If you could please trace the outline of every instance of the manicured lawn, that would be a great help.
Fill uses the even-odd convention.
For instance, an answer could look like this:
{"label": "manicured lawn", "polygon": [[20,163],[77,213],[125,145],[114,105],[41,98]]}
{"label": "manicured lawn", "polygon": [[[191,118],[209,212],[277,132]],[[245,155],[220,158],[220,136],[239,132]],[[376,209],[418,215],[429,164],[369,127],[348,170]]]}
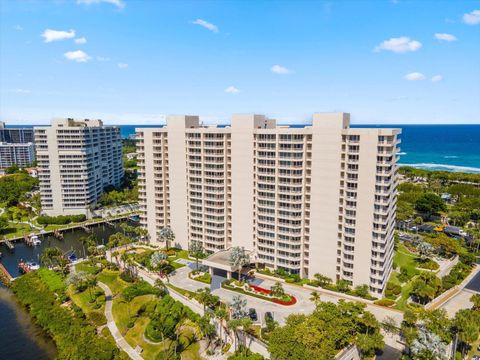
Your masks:
{"label": "manicured lawn", "polygon": [[196,294],[194,292],[178,287],[175,286],[169,283],[165,284],[170,288],[177,291],[179,293],[187,297],[191,298],[195,297]]}
{"label": "manicured lawn", "polygon": [[410,253],[407,249],[402,243],[398,243],[397,248],[394,255],[394,263],[397,264],[398,268],[402,268],[403,267],[407,269],[410,277],[417,273],[416,266],[416,256]]}
{"label": "manicured lawn", "polygon": [[120,293],[123,289],[129,285],[128,283],[119,278],[120,271],[113,271],[105,269],[102,272],[97,275],[97,279],[102,282],[106,284],[111,290],[114,295],[116,295]]}
{"label": "manicured lawn", "polygon": [[9,224],[7,228],[3,229],[1,233],[4,237],[5,239],[9,239],[18,237],[26,235],[34,231],[33,230],[28,224],[21,224],[23,223],[17,224],[18,223],[9,222]]}
{"label": "manicured lawn", "polygon": [[37,271],[37,273],[41,279],[47,286],[51,291],[56,292],[65,288],[66,286],[64,282],[63,276],[57,272],[51,271],[45,268],[42,268]]}
{"label": "manicured lawn", "polygon": [[[86,290],[82,292],[76,293],[72,285],[67,290],[70,297],[75,304],[80,307],[87,316],[95,326],[99,326],[104,325],[107,323],[104,313],[105,305],[105,301],[104,296],[97,298],[96,302],[90,303],[90,292]],[[91,289],[92,295],[98,292],[103,292],[102,288],[96,287]],[[95,307],[97,303],[102,305],[98,308]]]}
{"label": "manicured lawn", "polygon": [[84,272],[91,274],[95,274],[97,267],[91,265],[84,262],[74,265],[77,272],[83,271]]}
{"label": "manicured lawn", "polygon": [[150,320],[145,317],[140,317],[135,323],[134,327],[128,330],[127,334],[125,336],[126,340],[134,349],[138,344],[143,350],[141,354],[144,359],[156,359],[158,355],[163,352],[165,345],[168,349],[171,341],[167,340],[161,343],[155,344],[147,343],[144,338],[145,329],[148,324]]}
{"label": "manicured lawn", "polygon": [[129,322],[130,318],[134,316],[142,305],[147,303],[156,298],[154,295],[143,295],[134,298],[130,303],[124,303],[120,295],[114,299],[112,311],[115,322],[120,331],[120,332],[124,333],[126,331],[128,322]]}

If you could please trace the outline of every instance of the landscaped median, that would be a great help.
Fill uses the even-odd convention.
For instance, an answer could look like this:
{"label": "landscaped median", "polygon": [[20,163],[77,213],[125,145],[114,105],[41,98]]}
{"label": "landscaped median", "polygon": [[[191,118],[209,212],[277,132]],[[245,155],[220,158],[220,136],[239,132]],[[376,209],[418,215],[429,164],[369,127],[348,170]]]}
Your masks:
{"label": "landscaped median", "polygon": [[278,304],[287,306],[295,304],[297,302],[296,298],[292,295],[285,293],[281,284],[277,283],[273,285],[271,289],[267,289],[257,286],[249,284],[247,282],[230,279],[222,282],[222,288],[240,293],[246,295],[255,297]]}
{"label": "landscaped median", "polygon": [[211,282],[211,274],[210,276],[209,272],[205,272],[197,270],[192,270],[188,275],[190,279],[198,281],[206,284],[210,284]]}

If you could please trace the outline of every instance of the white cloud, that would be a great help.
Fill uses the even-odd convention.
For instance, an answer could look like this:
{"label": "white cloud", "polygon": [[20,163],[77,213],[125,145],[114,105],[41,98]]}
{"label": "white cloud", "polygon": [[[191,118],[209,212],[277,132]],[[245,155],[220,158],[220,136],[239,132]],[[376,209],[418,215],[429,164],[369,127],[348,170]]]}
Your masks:
{"label": "white cloud", "polygon": [[384,41],[376,47],[374,49],[375,53],[383,50],[390,51],[397,53],[401,53],[412,52],[419,50],[422,46],[422,45],[419,41],[413,40],[408,37],[401,37],[397,38],[392,38]]}
{"label": "white cloud", "polygon": [[77,44],[83,44],[87,43],[87,39],[84,37],[80,37],[82,38],[77,38],[73,41]]}
{"label": "white cloud", "polygon": [[193,20],[193,24],[201,26],[213,32],[218,32],[219,30],[217,26],[202,19],[198,19],[194,21]]}
{"label": "white cloud", "polygon": [[105,62],[110,61],[110,58],[106,57],[97,56],[96,59],[98,61]]}
{"label": "white cloud", "polygon": [[278,65],[273,65],[271,69],[272,72],[278,74],[286,74],[290,73],[290,70],[288,68]]}
{"label": "white cloud", "polygon": [[87,5],[103,3],[111,4],[121,9],[125,7],[125,4],[123,0],[77,0],[77,4],[83,4]]}
{"label": "white cloud", "polygon": [[75,30],[63,31],[54,30],[50,29],[46,29],[41,35],[44,39],[44,42],[48,43],[51,42],[74,38],[75,36]]}
{"label": "white cloud", "polygon": [[464,14],[463,17],[463,22],[470,25],[475,25],[480,24],[480,10],[473,10],[472,12]]}
{"label": "white cloud", "polygon": [[22,31],[23,29],[23,27],[19,25],[15,25],[14,28],[15,30]]}
{"label": "white cloud", "polygon": [[223,91],[226,93],[236,94],[240,92],[240,90],[234,86],[230,86],[228,87]]}
{"label": "white cloud", "polygon": [[19,89],[14,89],[9,92],[20,94],[27,94],[31,93],[31,90],[18,88]]}
{"label": "white cloud", "polygon": [[441,75],[434,75],[433,77],[432,75],[431,81],[434,82],[439,82],[443,80],[443,76]]}
{"label": "white cloud", "polygon": [[128,64],[126,63],[119,63],[117,64],[118,68],[123,69],[127,68],[128,66]]}
{"label": "white cloud", "polygon": [[436,39],[445,41],[450,42],[456,41],[457,39],[454,35],[445,33],[436,33],[434,36]]}
{"label": "white cloud", "polygon": [[64,53],[64,56],[66,59],[78,62],[86,62],[92,59],[91,58],[88,54],[80,50],[75,50],[77,51],[72,51]]}
{"label": "white cloud", "polygon": [[406,74],[404,78],[409,81],[418,81],[423,80],[426,78],[424,74],[418,72],[414,72],[412,73]]}

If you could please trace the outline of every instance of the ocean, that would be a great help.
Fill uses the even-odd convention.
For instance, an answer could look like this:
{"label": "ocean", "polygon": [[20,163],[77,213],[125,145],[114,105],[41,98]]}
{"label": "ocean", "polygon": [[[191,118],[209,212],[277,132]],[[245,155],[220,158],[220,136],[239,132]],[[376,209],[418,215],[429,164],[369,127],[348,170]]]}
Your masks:
{"label": "ocean", "polygon": [[[401,141],[400,164],[413,166],[419,168],[437,170],[458,171],[480,173],[480,125],[352,125],[352,127],[379,127],[402,128]],[[151,125],[120,125],[122,137],[126,138],[134,134],[136,127],[158,127]],[[10,126],[13,127],[23,127],[21,126]],[[295,125],[299,127],[304,125]]]}

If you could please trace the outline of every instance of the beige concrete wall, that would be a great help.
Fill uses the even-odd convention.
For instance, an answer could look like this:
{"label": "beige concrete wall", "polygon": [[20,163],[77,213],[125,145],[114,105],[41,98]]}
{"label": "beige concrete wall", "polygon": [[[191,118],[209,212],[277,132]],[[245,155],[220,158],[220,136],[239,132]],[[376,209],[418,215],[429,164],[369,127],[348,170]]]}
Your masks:
{"label": "beige concrete wall", "polygon": [[343,127],[348,115],[343,113],[333,114],[314,114],[312,130],[312,157],[310,227],[309,260],[309,274],[311,278],[316,272],[329,277],[335,281],[337,261],[337,245],[339,229],[339,207],[340,177],[342,134]]}
{"label": "beige concrete wall", "polygon": [[232,246],[242,246],[248,249],[253,249],[253,229],[254,223],[253,219],[254,203],[254,176],[253,167],[254,163],[253,152],[254,151],[253,132],[254,128],[265,126],[265,117],[256,115],[233,115],[231,123],[232,129],[231,142],[232,176],[231,180],[232,184]]}
{"label": "beige concrete wall", "polygon": [[153,144],[153,133],[159,129],[150,129],[144,128],[142,130],[144,134],[144,145],[145,151],[143,152],[145,164],[145,179],[144,181],[147,198],[150,194],[151,201],[146,201],[145,204],[146,205],[147,227],[151,240],[155,242],[158,241],[157,237],[156,220],[157,222],[156,209],[155,183],[154,174]]}
{"label": "beige concrete wall", "polygon": [[[373,212],[374,208],[375,190],[376,156],[377,152],[378,134],[377,130],[361,131],[359,146],[360,147],[359,160],[358,183],[357,198],[355,248],[353,276],[353,285],[370,284],[370,274],[372,243],[372,236],[374,216]],[[352,133],[359,133],[354,130],[351,130]]]}
{"label": "beige concrete wall", "polygon": [[168,157],[170,190],[169,194],[170,198],[170,226],[176,236],[175,243],[184,248],[188,248],[187,195],[187,184],[185,132],[186,128],[195,127],[199,126],[199,120],[198,116],[183,116],[177,115],[167,117],[168,141]]}

